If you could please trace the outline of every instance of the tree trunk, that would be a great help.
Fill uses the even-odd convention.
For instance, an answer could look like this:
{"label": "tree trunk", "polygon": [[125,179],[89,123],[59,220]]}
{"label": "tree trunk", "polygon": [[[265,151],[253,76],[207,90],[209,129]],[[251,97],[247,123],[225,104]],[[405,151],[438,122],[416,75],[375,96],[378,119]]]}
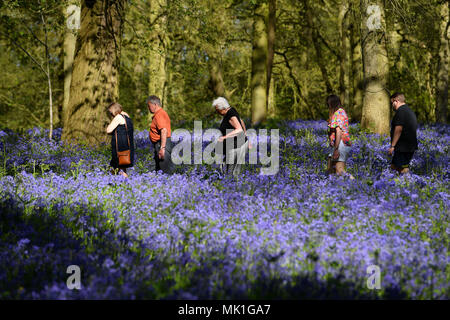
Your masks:
{"label": "tree trunk", "polygon": [[[273,97],[274,96],[270,97],[270,92],[272,88],[273,83],[271,77],[272,79],[272,72],[274,57],[275,48],[276,28],[276,0],[270,0],[268,5],[269,9],[268,14],[267,33],[268,37],[268,44],[267,67],[267,90],[266,94],[268,98],[267,101],[268,106],[267,109],[269,109],[269,104],[271,103],[270,99],[271,97],[273,101]],[[272,96],[274,93],[272,89]],[[273,107],[273,102],[272,105]]]}
{"label": "tree trunk", "polygon": [[350,8],[349,4],[349,0],[342,0],[342,1],[338,18],[338,24],[341,41],[340,52],[341,57],[340,62],[339,92],[342,103],[350,108],[354,104],[350,100],[350,90],[351,86],[350,81],[351,66],[350,62],[351,58],[351,48],[349,32],[349,12]]}
{"label": "tree trunk", "polygon": [[49,101],[49,139],[52,139],[53,135],[53,104],[52,83],[51,79],[50,62],[49,48],[48,37],[47,23],[42,10],[41,13],[41,20],[43,24],[44,29],[45,41],[45,52],[46,70],[46,74],[48,83]]}
{"label": "tree trunk", "polygon": [[124,8],[126,1],[122,0],[113,2],[106,0],[89,1],[85,0],[82,2],[81,19],[81,25],[73,67],[72,78],[68,108],[64,114],[64,119],[65,126],[62,138],[66,141],[84,142],[91,144],[98,144],[107,140],[105,129],[109,121],[106,108],[113,102],[118,101],[118,92],[120,49]]}
{"label": "tree trunk", "polygon": [[352,56],[352,71],[353,93],[353,104],[351,109],[353,121],[361,122],[363,101],[364,89],[362,61],[361,48],[360,43],[357,43],[353,49]]}
{"label": "tree trunk", "polygon": [[165,97],[164,90],[165,92],[166,74],[166,51],[167,53],[166,29],[167,19],[163,12],[166,8],[167,4],[167,0],[150,0],[150,21],[156,21],[153,26],[154,29],[152,39],[151,47],[149,53],[149,83],[148,88],[149,94],[158,96],[163,104],[165,103],[164,99]]}
{"label": "tree trunk", "polygon": [[402,35],[402,28],[396,16],[392,17],[392,21],[393,19],[389,33],[389,37],[388,46],[390,67],[396,68],[400,71],[404,68],[401,62],[402,54],[401,56],[400,48],[403,36]]}
{"label": "tree trunk", "polygon": [[446,123],[447,121],[448,96],[449,60],[449,3],[444,2],[441,6],[440,14],[441,18],[440,25],[440,43],[438,64],[438,68],[436,90],[436,106],[437,122]]}
{"label": "tree trunk", "polygon": [[268,117],[273,119],[274,118],[277,116],[276,112],[275,93],[276,93],[275,80],[273,76],[271,76],[270,85],[269,83],[268,100],[268,109],[267,107],[268,113]]}
{"label": "tree trunk", "polygon": [[364,82],[364,91],[362,117],[361,123],[362,127],[379,134],[389,134],[390,103],[388,94],[386,88],[389,70],[386,46],[385,40],[386,36],[384,5],[382,0],[361,0],[361,13],[362,17],[361,22],[361,43],[363,60]]}
{"label": "tree trunk", "polygon": [[267,107],[267,67],[268,45],[268,39],[266,25],[266,19],[268,11],[268,6],[266,2],[261,2],[256,5],[253,21],[253,39],[252,62],[251,82],[252,96],[251,102],[252,112],[252,125],[258,125],[266,119]]}
{"label": "tree trunk", "polygon": [[352,121],[361,122],[362,107],[363,99],[363,76],[362,57],[360,35],[360,29],[359,0],[351,0],[352,25],[350,34],[351,52],[351,72],[352,94],[351,94],[353,103],[350,110]]}
{"label": "tree trunk", "polygon": [[63,109],[63,114],[67,113],[68,107],[70,94],[70,90],[72,75],[73,66],[76,44],[77,37],[77,33],[79,29],[80,15],[80,0],[67,0],[67,6],[63,8],[66,19],[66,27],[64,35],[64,90]]}
{"label": "tree trunk", "polygon": [[230,98],[225,88],[225,86],[222,73],[222,69],[219,62],[215,57],[209,56],[209,60],[210,82],[210,87],[212,91],[216,97],[224,97],[228,100]]}

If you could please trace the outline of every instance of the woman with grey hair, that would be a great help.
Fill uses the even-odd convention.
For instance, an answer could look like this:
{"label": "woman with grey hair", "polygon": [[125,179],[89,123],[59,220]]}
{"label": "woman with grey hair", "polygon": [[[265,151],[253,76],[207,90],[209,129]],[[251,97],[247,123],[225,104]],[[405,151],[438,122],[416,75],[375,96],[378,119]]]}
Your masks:
{"label": "woman with grey hair", "polygon": [[218,140],[218,142],[223,144],[222,150],[225,157],[225,163],[222,164],[221,169],[224,174],[233,174],[233,176],[239,175],[242,166],[245,162],[245,154],[249,146],[249,142],[246,136],[246,127],[235,108],[231,107],[226,99],[222,97],[220,97],[213,101],[212,106],[217,110],[215,111],[223,117],[219,130],[221,131],[222,135]]}

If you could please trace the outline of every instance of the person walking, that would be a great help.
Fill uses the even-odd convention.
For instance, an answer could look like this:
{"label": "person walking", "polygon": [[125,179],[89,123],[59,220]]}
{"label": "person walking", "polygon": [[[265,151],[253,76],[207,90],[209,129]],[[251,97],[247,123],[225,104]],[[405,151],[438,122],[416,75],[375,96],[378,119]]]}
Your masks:
{"label": "person walking", "polygon": [[224,117],[223,118],[219,129],[223,135],[218,139],[218,143],[222,143],[223,145],[222,149],[225,156],[225,163],[222,164],[221,169],[224,174],[230,173],[236,177],[239,175],[242,165],[245,161],[245,155],[249,147],[249,142],[246,136],[246,128],[244,123],[241,119],[236,109],[230,106],[227,100],[222,97],[220,97],[213,101],[212,105],[216,110],[217,113]]}
{"label": "person walking", "polygon": [[154,114],[151,123],[149,133],[149,137],[154,147],[155,172],[160,170],[167,174],[172,174],[174,170],[171,158],[172,147],[171,138],[171,127],[170,118],[166,111],[163,108],[160,99],[156,96],[153,95],[147,98],[147,106],[150,113]]}
{"label": "person walking", "polygon": [[[128,114],[122,110],[122,106],[117,103],[113,103],[108,106],[107,111],[112,120],[105,131],[111,135],[111,145],[112,157],[109,165],[113,168],[113,173],[117,174],[118,172],[125,177],[128,177],[127,168],[133,167],[134,163],[134,130],[132,121]],[[117,152],[123,151],[130,150],[130,157],[131,163],[127,165],[120,165]]]}
{"label": "person walking", "polygon": [[406,103],[405,95],[402,93],[395,93],[390,97],[391,105],[395,113],[391,123],[391,130],[390,134],[391,138],[391,144],[388,151],[389,155],[393,155],[392,159],[391,168],[402,174],[409,172],[409,165],[415,152],[418,148],[417,135],[418,122],[415,114]]}
{"label": "person walking", "polygon": [[[349,129],[348,117],[346,112],[343,107],[339,97],[335,95],[331,95],[327,97],[326,102],[329,110],[328,131],[328,137],[332,151],[328,156],[328,172],[340,175],[346,174],[346,162],[348,159],[351,148],[351,143]],[[350,175],[350,179],[354,179],[353,176]]]}

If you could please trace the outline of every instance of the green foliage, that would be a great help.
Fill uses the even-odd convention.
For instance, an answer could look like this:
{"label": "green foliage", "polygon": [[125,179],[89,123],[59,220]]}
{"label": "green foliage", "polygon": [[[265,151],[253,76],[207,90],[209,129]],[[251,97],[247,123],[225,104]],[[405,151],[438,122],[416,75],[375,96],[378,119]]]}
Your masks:
{"label": "green foliage", "polygon": [[[254,8],[261,0],[236,1],[202,0],[184,0],[166,1],[160,13],[156,12],[152,1],[132,0],[128,2],[122,39],[120,74],[119,101],[134,120],[135,126],[140,129],[149,128],[149,119],[145,99],[150,94],[148,84],[152,76],[149,67],[155,61],[150,61],[150,53],[155,51],[165,57],[164,104],[175,126],[198,120],[215,122],[211,102],[216,96],[213,89],[212,73],[221,73],[226,96],[243,117],[250,118],[251,92],[250,78],[252,49],[251,40]],[[322,101],[329,94],[328,83],[332,92],[341,95],[347,90],[351,100],[344,103],[352,121],[359,122],[361,114],[361,101],[356,101],[356,92],[362,88],[362,60],[358,53],[360,18],[359,1],[341,0],[320,2],[311,0],[278,0],[275,51],[272,75],[275,82],[275,119],[326,119],[328,110]],[[40,69],[20,47],[24,49],[41,64],[46,53],[41,42],[44,38],[43,26],[39,13],[44,11],[49,27],[49,50],[55,105],[54,117],[56,126],[61,126],[64,72],[63,67],[64,53],[62,49],[65,27],[64,14],[64,1],[49,0],[43,1],[5,0],[0,3],[0,66],[3,75],[0,79],[0,120],[5,127],[14,129],[48,125],[49,121],[47,87],[45,76]],[[435,122],[435,88],[439,42],[439,0],[419,1],[392,0],[386,2],[387,40],[390,63],[388,91],[404,91],[409,103],[416,112],[420,122]],[[350,66],[343,66],[341,37],[338,11],[345,2],[350,6],[346,15],[352,62]],[[351,88],[341,88],[341,80],[347,67],[351,80]],[[164,33],[156,34],[156,24],[164,25]],[[163,44],[159,49],[151,45],[158,40]],[[276,121],[268,118],[268,127],[275,125]]]}

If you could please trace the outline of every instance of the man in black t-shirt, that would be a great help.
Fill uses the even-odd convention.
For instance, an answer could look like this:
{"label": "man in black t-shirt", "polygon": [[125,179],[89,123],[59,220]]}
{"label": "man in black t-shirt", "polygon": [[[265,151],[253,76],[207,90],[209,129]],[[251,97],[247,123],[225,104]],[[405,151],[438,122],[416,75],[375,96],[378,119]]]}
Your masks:
{"label": "man in black t-shirt", "polygon": [[396,93],[391,96],[390,100],[395,113],[391,123],[391,145],[388,152],[391,156],[393,153],[391,168],[398,171],[400,173],[405,173],[409,172],[409,164],[415,152],[418,148],[417,135],[417,129],[418,125],[416,116],[406,103],[404,94],[400,93]]}

